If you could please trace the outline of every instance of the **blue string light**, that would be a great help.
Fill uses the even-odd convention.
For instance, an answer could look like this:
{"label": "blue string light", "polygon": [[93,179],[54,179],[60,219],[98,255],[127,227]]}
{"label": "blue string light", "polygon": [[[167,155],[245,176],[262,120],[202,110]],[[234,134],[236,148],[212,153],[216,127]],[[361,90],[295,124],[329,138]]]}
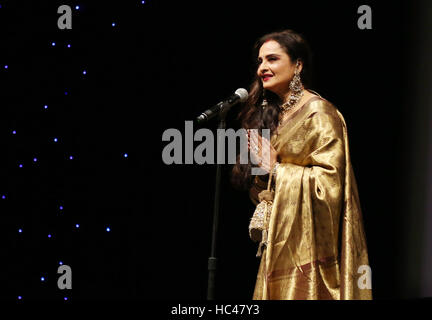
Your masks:
{"label": "blue string light", "polygon": [[[40,275],[40,282],[47,282],[46,277]],[[59,142],[59,138],[56,137],[52,138],[55,143]],[[17,233],[22,234],[23,232],[23,228],[19,228]],[[110,226],[106,226],[106,232],[111,232]],[[50,46],[54,47],[56,46],[56,42],[52,41]],[[18,300],[22,300],[23,296],[20,295],[16,296]],[[65,44],[60,42],[59,49],[64,47]],[[48,110],[48,104],[43,105],[44,110]],[[61,205],[58,207],[60,211],[63,211],[64,207]],[[76,223],[75,228],[79,229],[81,224]],[[50,232],[47,236],[50,240],[53,236]],[[67,42],[66,47],[71,49],[71,44]],[[76,5],[74,10],[80,10],[80,6]],[[117,26],[116,22],[112,22],[112,28]],[[6,70],[10,67],[4,63],[4,69]],[[38,158],[34,157],[32,162],[38,162]],[[87,70],[82,70],[82,74],[85,75],[87,74]],[[123,153],[124,158],[128,158],[128,153]],[[45,42],[45,46],[49,47],[49,40]],[[69,160],[73,160],[75,156],[68,156]],[[12,134],[15,135],[17,134],[17,131],[13,129]],[[1,197],[2,199],[6,199],[6,195],[2,194]],[[19,163],[19,167],[23,169],[23,163]],[[64,264],[60,260],[58,263],[60,266]],[[68,91],[64,91],[64,95],[68,95]],[[147,3],[143,0],[142,0],[141,5]],[[68,301],[68,297],[62,298],[66,301]],[[0,9],[2,6],[0,3]],[[56,111],[56,108],[52,109]],[[51,230],[55,232],[57,230]],[[40,105],[37,107],[40,108]],[[61,90],[59,93],[61,94]],[[1,70],[1,63],[0,68]],[[75,96],[75,90],[74,93]],[[27,229],[26,232],[27,235]]]}

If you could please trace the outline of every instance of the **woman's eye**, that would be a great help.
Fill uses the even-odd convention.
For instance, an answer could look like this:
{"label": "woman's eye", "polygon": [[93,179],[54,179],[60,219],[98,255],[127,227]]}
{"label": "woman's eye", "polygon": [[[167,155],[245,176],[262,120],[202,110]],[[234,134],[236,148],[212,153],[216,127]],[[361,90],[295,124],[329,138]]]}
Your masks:
{"label": "woman's eye", "polygon": [[[279,59],[276,57],[270,57],[266,59],[269,61],[275,61]],[[258,60],[257,62],[257,66],[260,66],[258,65],[262,64],[262,60]]]}

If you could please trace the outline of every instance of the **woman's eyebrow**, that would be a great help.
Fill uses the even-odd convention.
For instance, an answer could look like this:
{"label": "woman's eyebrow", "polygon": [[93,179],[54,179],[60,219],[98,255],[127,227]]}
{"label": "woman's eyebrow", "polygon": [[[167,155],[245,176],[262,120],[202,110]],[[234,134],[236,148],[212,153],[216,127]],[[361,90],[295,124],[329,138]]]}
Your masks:
{"label": "woman's eyebrow", "polygon": [[[274,56],[278,57],[281,55],[274,53],[266,55],[266,59],[267,58]],[[263,58],[259,57],[258,56],[258,60],[261,60]]]}

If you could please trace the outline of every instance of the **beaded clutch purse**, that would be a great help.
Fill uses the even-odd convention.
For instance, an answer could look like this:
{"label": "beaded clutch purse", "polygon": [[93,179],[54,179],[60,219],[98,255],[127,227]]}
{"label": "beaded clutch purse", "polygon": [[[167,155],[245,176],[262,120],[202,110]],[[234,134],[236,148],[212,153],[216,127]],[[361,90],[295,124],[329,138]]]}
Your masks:
{"label": "beaded clutch purse", "polygon": [[251,239],[256,242],[260,242],[256,256],[260,257],[262,253],[262,247],[267,245],[267,235],[269,222],[272,209],[274,196],[274,192],[271,188],[271,183],[273,170],[270,171],[267,189],[262,191],[258,194],[258,198],[260,202],[257,206],[250,221],[249,228],[249,234]]}

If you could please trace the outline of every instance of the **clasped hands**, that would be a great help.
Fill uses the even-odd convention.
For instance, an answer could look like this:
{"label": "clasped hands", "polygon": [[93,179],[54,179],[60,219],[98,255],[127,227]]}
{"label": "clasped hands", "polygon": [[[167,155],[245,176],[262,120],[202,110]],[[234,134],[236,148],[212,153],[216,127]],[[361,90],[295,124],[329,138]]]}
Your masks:
{"label": "clasped hands", "polygon": [[277,160],[277,152],[271,144],[269,140],[263,137],[258,134],[257,130],[251,130],[247,129],[248,135],[248,147],[251,152],[250,153],[254,159],[254,163],[258,163],[261,168],[268,173],[270,172]]}

